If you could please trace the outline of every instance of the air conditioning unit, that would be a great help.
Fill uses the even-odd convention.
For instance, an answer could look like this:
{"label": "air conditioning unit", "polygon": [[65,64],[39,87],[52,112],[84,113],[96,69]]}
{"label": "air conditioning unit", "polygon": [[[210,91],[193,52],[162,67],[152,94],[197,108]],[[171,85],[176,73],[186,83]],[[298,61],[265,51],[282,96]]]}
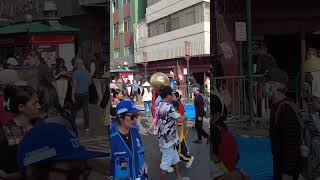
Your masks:
{"label": "air conditioning unit", "polygon": [[48,0],[44,2],[44,11],[57,11],[56,0]]}
{"label": "air conditioning unit", "polygon": [[44,3],[44,7],[43,11],[46,19],[58,19],[56,0],[46,0]]}

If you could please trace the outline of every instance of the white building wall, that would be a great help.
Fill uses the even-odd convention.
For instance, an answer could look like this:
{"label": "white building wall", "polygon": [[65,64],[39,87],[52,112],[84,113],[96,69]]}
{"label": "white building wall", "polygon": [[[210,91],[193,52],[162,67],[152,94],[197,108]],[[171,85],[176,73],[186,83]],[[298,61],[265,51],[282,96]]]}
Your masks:
{"label": "white building wall", "polygon": [[158,2],[151,6],[146,9],[146,19],[147,23],[149,23],[167,16],[174,13],[191,6],[197,4],[201,2],[210,2],[210,0],[162,0]]}
{"label": "white building wall", "polygon": [[169,59],[184,57],[185,55],[185,41],[189,41],[191,46],[191,56],[210,55],[210,22],[204,22],[193,25],[180,29],[170,32],[166,33],[150,38],[148,38],[146,48],[145,48],[148,55],[148,60],[153,61]]}
{"label": "white building wall", "polygon": [[134,63],[144,63],[143,54],[144,50],[146,53],[146,45],[148,37],[148,28],[147,24],[145,20],[141,20],[141,21],[134,25]]}
{"label": "white building wall", "polygon": [[180,58],[185,56],[185,41],[189,41],[191,46],[191,56],[195,56],[210,55],[210,22],[203,22],[162,34],[149,38],[148,37],[148,28],[147,24],[154,21],[172,14],[176,12],[201,2],[210,2],[210,0],[162,0],[147,8],[147,12],[145,21],[141,21],[137,24],[135,32],[135,52],[134,63],[143,63],[143,52],[147,52],[148,61],[156,61],[169,59]]}

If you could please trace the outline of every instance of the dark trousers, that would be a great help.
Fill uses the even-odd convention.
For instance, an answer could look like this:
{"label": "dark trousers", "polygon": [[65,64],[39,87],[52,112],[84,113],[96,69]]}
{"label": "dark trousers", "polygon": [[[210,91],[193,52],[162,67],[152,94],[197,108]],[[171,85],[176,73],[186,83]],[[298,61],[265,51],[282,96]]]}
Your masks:
{"label": "dark trousers", "polygon": [[136,102],[139,102],[139,99],[138,94],[139,96],[138,91],[133,91],[133,99],[135,97],[136,98]]}
{"label": "dark trousers", "polygon": [[89,102],[89,94],[87,93],[81,93],[76,95],[75,99],[76,101],[72,108],[72,116],[74,120],[75,121],[76,121],[77,113],[80,109],[82,109],[84,114],[84,127],[85,129],[89,128],[89,112],[88,108]]}
{"label": "dark trousers", "polygon": [[203,125],[203,120],[201,121],[199,121],[197,116],[196,115],[195,124],[195,128],[197,132],[198,138],[198,140],[202,140],[202,137],[207,138],[208,138],[208,134],[204,131],[202,127]]}
{"label": "dark trousers", "polygon": [[[286,173],[284,171],[283,169],[283,165],[281,165],[282,160],[280,159],[282,158],[275,158],[274,156],[273,161],[273,169],[274,175],[273,180],[282,180],[282,175]],[[299,176],[299,172],[295,173],[295,175],[293,175],[293,180],[298,180]]]}

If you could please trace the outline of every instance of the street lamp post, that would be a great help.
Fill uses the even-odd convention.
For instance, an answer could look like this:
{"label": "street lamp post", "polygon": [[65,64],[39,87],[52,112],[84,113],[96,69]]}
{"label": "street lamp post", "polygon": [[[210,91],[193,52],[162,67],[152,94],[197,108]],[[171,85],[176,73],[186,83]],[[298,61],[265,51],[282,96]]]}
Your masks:
{"label": "street lamp post", "polygon": [[147,80],[147,66],[148,62],[147,57],[147,53],[145,52],[143,52],[143,57],[144,61],[143,65],[144,63],[144,77],[146,83]]}
{"label": "street lamp post", "polygon": [[189,83],[190,79],[189,76],[190,72],[189,65],[189,61],[191,57],[190,56],[190,43],[189,41],[185,41],[185,58],[187,62],[187,97],[189,101],[190,99],[190,94]]}
{"label": "street lamp post", "polygon": [[31,14],[26,14],[25,18],[26,18],[27,27],[27,31],[28,35],[27,33],[28,39],[28,43],[30,44],[28,44],[32,50],[32,40],[31,36],[32,24],[32,20],[33,18]]}
{"label": "street lamp post", "polygon": [[26,7],[25,12],[26,12],[25,19],[27,27],[27,31],[28,41],[29,45],[28,43],[30,49],[32,49],[32,38],[31,34],[32,30],[32,26],[33,16],[32,17],[33,9],[33,1],[31,0],[25,0],[25,9]]}

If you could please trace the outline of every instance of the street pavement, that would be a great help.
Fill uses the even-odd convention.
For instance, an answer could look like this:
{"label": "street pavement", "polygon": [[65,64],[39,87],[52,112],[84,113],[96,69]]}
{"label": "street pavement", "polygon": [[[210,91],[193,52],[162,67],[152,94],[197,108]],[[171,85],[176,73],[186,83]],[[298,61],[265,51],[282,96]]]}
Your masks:
{"label": "street pavement", "polygon": [[[109,153],[109,142],[107,133],[107,129],[103,123],[103,110],[98,107],[99,106],[93,105],[89,105],[90,121],[90,132],[88,133],[83,130],[83,113],[79,111],[77,119],[77,125],[79,130],[80,142],[87,150],[94,151]],[[110,158],[96,158],[88,161],[89,164],[93,169],[90,175],[89,180],[106,180],[109,175],[109,164]]]}

